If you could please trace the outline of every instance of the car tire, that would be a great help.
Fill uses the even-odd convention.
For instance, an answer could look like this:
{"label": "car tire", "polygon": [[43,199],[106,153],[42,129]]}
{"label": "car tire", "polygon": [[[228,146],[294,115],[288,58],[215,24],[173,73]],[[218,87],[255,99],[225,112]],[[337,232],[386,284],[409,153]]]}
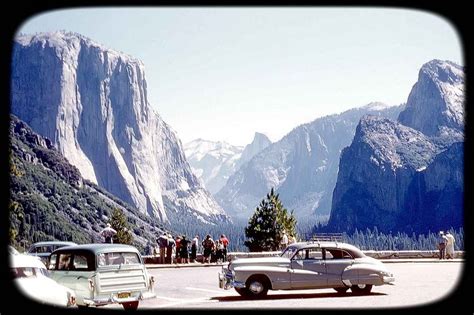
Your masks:
{"label": "car tire", "polygon": [[351,286],[351,290],[354,294],[361,295],[368,294],[371,292],[372,286],[373,285],[360,284],[359,285],[355,285]]}
{"label": "car tire", "polygon": [[246,282],[246,287],[238,290],[236,289],[239,294],[246,297],[250,298],[254,298],[256,299],[265,297],[270,287],[268,278],[264,276],[251,276]]}
{"label": "car tire", "polygon": [[248,288],[234,288],[237,293],[243,297],[249,297],[251,293],[246,289]]}
{"label": "car tire", "polygon": [[122,303],[123,308],[128,311],[134,311],[138,309],[139,301],[134,301],[130,302]]}
{"label": "car tire", "polygon": [[334,287],[336,288],[332,288],[338,293],[341,294],[345,294],[348,290],[350,288],[346,287]]}

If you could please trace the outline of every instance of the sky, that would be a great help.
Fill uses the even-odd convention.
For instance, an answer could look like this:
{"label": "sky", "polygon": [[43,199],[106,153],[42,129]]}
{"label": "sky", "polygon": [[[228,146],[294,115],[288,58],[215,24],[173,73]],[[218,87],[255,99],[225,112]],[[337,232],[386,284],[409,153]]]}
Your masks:
{"label": "sky", "polygon": [[463,45],[455,28],[443,17],[424,11],[410,9],[376,8],[261,7],[246,8],[194,7],[114,8],[108,7],[51,11],[30,17],[18,28],[17,32],[30,33],[64,30],[80,33],[109,48],[120,51],[139,59],[144,63],[149,103],[177,133],[183,143],[199,138],[215,141],[225,141],[234,145],[245,145],[251,142],[255,132],[265,133],[274,143],[297,126],[323,116],[340,112],[376,101],[395,106],[405,102],[423,64],[433,59],[449,60],[464,65]]}

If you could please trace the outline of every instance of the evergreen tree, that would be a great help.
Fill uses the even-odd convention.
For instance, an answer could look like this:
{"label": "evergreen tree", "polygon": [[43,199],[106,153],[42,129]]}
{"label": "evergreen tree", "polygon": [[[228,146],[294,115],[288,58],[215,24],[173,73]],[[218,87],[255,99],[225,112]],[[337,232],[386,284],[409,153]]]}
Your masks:
{"label": "evergreen tree", "polygon": [[277,250],[281,240],[282,232],[285,231],[296,236],[296,220],[292,211],[289,215],[288,212],[283,206],[279,199],[279,195],[274,193],[274,189],[272,188],[270,193],[261,202],[248,222],[248,225],[245,229],[245,234],[247,239],[244,243],[249,249],[251,251],[262,251]]}
{"label": "evergreen tree", "polygon": [[110,221],[111,227],[117,231],[113,238],[113,242],[116,243],[126,244],[131,245],[133,241],[133,237],[131,233],[130,228],[125,215],[121,209],[115,208],[112,213]]}

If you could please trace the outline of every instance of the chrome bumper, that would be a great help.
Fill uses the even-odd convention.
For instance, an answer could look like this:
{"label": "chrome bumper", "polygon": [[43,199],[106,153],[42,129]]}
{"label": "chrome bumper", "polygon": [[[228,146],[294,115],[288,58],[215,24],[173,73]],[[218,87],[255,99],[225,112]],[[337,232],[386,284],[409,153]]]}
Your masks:
{"label": "chrome bumper", "polygon": [[218,273],[219,287],[219,288],[223,289],[228,290],[232,288],[245,288],[245,283],[239,282],[240,281],[235,281],[234,277],[234,273],[231,271],[223,269],[223,271]]}
{"label": "chrome bumper", "polygon": [[84,304],[91,306],[97,306],[111,304],[120,303],[124,303],[138,301],[153,298],[157,297],[155,296],[157,295],[153,292],[143,292],[136,296],[135,296],[127,298],[118,298],[118,297],[114,295],[108,296],[110,297],[98,298],[93,299],[85,298],[83,300]]}
{"label": "chrome bumper", "polygon": [[383,282],[386,284],[391,283],[395,281],[395,277],[391,276],[392,277],[384,276],[383,278]]}

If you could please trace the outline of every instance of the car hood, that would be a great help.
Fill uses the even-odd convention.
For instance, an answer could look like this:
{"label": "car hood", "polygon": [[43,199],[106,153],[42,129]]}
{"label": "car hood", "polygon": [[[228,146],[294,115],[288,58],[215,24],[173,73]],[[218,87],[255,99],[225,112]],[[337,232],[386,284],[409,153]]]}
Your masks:
{"label": "car hood", "polygon": [[277,257],[269,257],[247,258],[240,258],[234,259],[231,263],[231,265],[235,267],[239,266],[250,265],[254,266],[255,265],[263,265],[268,266],[275,265],[290,264],[290,259],[283,257],[275,256]]}
{"label": "car hood", "polygon": [[34,276],[26,278],[16,278],[14,282],[19,290],[24,294],[31,298],[40,302],[56,305],[63,306],[67,306],[68,298],[68,294],[74,296],[75,296],[74,291],[66,287],[47,277],[43,276]]}

